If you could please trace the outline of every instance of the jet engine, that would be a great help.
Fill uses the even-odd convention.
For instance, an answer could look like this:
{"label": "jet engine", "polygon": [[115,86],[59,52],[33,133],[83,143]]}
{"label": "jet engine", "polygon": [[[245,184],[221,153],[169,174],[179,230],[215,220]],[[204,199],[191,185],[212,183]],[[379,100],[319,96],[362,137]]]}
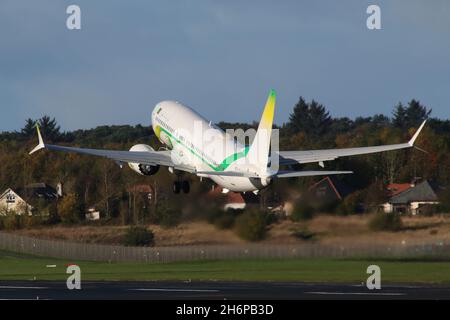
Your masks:
{"label": "jet engine", "polygon": [[[158,171],[160,166],[158,165],[153,166],[153,165],[134,163],[128,163],[129,167],[134,171],[141,175],[148,176],[155,175]],[[147,145],[142,144],[138,144],[131,147],[130,151],[140,152],[144,152],[153,151],[155,150],[151,147]]]}

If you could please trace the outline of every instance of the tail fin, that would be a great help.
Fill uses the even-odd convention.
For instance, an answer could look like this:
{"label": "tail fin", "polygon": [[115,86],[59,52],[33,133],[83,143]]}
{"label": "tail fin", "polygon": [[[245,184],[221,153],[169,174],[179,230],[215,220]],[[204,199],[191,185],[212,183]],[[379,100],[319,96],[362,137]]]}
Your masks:
{"label": "tail fin", "polygon": [[255,137],[247,155],[249,159],[251,164],[256,166],[259,172],[263,173],[267,171],[267,167],[269,159],[269,154],[271,137],[274,115],[276,99],[276,92],[272,89],[269,94]]}

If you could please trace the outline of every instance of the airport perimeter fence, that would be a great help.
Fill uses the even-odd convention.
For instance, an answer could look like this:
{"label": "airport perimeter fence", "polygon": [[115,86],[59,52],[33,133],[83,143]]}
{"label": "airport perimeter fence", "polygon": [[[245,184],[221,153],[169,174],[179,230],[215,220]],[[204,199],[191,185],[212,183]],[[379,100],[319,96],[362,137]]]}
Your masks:
{"label": "airport perimeter fence", "polygon": [[111,245],[102,245],[70,242],[59,240],[44,240],[0,232],[0,250],[2,250],[47,257],[78,260],[94,261],[164,263],[180,261],[240,259],[250,258],[255,259],[282,258],[411,258],[450,259],[450,245],[442,241],[430,243],[416,243],[392,245],[387,246],[374,244],[370,245],[362,245],[354,244],[346,246],[317,244],[313,243],[289,245],[277,244],[278,245],[260,243],[256,244],[234,245],[205,245],[166,247],[130,247]]}

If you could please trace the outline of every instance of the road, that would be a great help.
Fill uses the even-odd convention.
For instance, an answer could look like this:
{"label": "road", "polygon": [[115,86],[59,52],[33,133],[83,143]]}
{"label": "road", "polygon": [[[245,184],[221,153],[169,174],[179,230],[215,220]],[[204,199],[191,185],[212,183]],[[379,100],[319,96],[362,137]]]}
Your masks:
{"label": "road", "polygon": [[144,299],[148,300],[167,299],[213,299],[217,300],[230,299],[255,299],[259,300],[294,299],[434,299],[450,299],[450,286],[395,285],[384,285],[381,290],[369,290],[362,284],[319,284],[275,282],[236,282],[214,281],[191,282],[171,281],[140,282],[124,281],[95,282],[91,281],[82,282],[80,290],[68,290],[64,281],[0,281],[0,299]]}

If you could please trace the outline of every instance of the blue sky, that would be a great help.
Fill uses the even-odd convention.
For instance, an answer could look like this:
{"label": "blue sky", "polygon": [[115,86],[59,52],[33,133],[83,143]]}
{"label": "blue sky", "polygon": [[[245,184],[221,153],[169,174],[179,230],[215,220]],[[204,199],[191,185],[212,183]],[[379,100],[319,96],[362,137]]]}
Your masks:
{"label": "blue sky", "polygon": [[[278,91],[276,123],[285,122],[300,95],[309,100],[313,98],[324,104],[333,116],[366,116],[378,113],[391,114],[393,105],[415,98],[433,109],[433,116],[450,119],[450,2],[443,0],[426,1],[410,0],[382,1],[216,1],[74,0],[70,1],[52,0],[27,1],[23,0],[1,0],[0,8],[0,131],[20,129],[27,117],[36,118],[46,114],[56,117],[64,130],[93,127],[104,124],[149,124],[151,111],[157,102],[167,99],[178,100],[192,107],[213,121],[258,121],[270,87]],[[66,7],[70,4],[80,5],[82,13],[82,31],[66,30]],[[378,4],[381,8],[382,30],[371,31],[366,28],[366,9],[369,4]]]}

